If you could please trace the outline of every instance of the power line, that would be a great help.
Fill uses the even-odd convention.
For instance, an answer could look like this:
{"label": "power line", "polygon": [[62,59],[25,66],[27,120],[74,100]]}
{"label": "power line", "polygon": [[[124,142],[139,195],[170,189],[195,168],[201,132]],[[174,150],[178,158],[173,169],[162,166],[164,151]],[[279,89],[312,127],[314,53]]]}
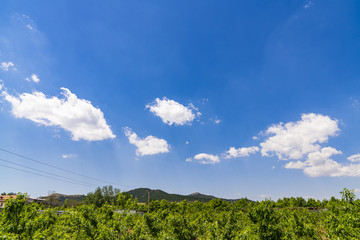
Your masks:
{"label": "power line", "polygon": [[112,183],[105,181],[92,177],[81,174],[71,171],[55,166],[30,158],[23,155],[12,152],[4,149],[0,148],[0,150],[11,154],[28,160],[50,167],[63,171],[73,174],[90,179],[106,183]]}
{"label": "power line", "polygon": [[74,184],[81,185],[85,186],[90,187],[90,186],[78,183],[57,178],[44,175],[36,173],[21,169],[0,164],[0,166],[8,168],[13,169],[24,172],[35,175],[48,178],[56,180],[70,183]]}
{"label": "power line", "polygon": [[81,184],[81,185],[85,185],[92,186],[92,187],[97,186],[97,185],[81,181],[71,178],[66,177],[52,173],[45,171],[44,171],[30,167],[20,164],[16,163],[0,158],[0,161],[6,162],[11,164],[16,165],[21,167],[30,169],[36,171],[51,175],[65,179],[75,182],[77,182]]}
{"label": "power line", "polygon": [[0,148],[0,152],[1,151],[17,156],[43,165],[59,170],[76,175],[86,178],[109,184],[114,185],[132,188],[134,188],[134,186],[130,186],[126,185],[111,183],[113,182],[106,181],[96,178],[77,173],[69,170],[52,165],[35,159],[19,154],[2,148]]}

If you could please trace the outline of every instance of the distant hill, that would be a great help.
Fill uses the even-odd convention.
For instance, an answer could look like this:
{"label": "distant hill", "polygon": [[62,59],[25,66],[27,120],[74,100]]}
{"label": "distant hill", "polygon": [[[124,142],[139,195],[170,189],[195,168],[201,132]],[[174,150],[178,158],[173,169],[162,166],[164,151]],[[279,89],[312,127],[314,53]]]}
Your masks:
{"label": "distant hill", "polygon": [[48,196],[43,196],[38,198],[41,199],[46,200],[50,197],[51,197],[57,200],[62,204],[64,203],[67,198],[68,201],[73,200],[71,201],[81,202],[83,200],[84,196],[85,195],[69,195],[57,193],[54,193]]}
{"label": "distant hill", "polygon": [[[143,203],[147,203],[148,199],[148,191],[150,191],[150,199],[153,200],[158,200],[160,201],[164,199],[170,202],[180,202],[184,200],[186,200],[190,202],[197,201],[203,202],[207,202],[213,199],[217,199],[217,197],[210,195],[206,195],[196,192],[189,195],[171,194],[167,193],[164,191],[158,189],[154,190],[147,188],[140,188],[132,190],[131,190],[125,193],[131,194],[133,197],[138,199],[138,202]],[[240,199],[223,199],[221,200],[230,201],[235,201]]]}
{"label": "distant hill", "polygon": [[[225,199],[214,197],[216,196],[202,194],[197,192],[187,195],[174,194],[170,194],[164,191],[157,189],[153,190],[148,188],[138,188],[125,192],[131,195],[135,198],[137,198],[139,203],[147,203],[148,199],[148,191],[150,191],[150,198],[152,201],[156,200],[160,201],[164,199],[170,202],[180,202],[186,200],[189,202],[199,201],[202,202],[207,202],[213,199],[220,199],[231,202],[239,200],[240,199]],[[66,199],[70,202],[76,202],[81,203],[84,199],[85,195],[69,195],[57,193],[53,193],[52,195],[39,197],[39,199],[57,201],[56,205],[62,205]],[[247,200],[250,201],[252,200]]]}

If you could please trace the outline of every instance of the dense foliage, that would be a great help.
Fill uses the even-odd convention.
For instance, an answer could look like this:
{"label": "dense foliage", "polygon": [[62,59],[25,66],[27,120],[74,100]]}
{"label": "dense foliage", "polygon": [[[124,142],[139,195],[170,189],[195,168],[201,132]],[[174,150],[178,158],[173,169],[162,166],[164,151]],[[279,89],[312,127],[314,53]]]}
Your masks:
{"label": "dense foliage", "polygon": [[[86,199],[86,203],[73,207],[64,206],[57,208],[45,207],[39,204],[26,204],[26,195],[18,195],[17,199],[9,199],[0,215],[0,239],[360,239],[360,200],[356,200],[354,194],[351,190],[343,189],[341,200],[334,198],[323,201],[317,201],[313,199],[293,198],[284,198],[277,201],[266,200],[259,202],[252,202],[245,199],[232,203],[218,199],[214,199],[206,203],[200,202],[191,203],[184,201],[178,203],[157,200],[150,202],[150,212],[145,212],[147,206],[139,203],[124,193],[108,191],[107,195],[100,191],[95,197]],[[125,211],[115,211],[121,209]]]}

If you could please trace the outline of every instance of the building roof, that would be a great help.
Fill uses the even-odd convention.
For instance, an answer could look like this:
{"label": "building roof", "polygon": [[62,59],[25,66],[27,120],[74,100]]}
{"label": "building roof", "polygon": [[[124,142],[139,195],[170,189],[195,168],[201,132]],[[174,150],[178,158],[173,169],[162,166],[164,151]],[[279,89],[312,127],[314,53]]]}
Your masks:
{"label": "building roof", "polygon": [[16,199],[17,197],[17,195],[0,195],[0,201],[4,201],[11,198],[12,199]]}

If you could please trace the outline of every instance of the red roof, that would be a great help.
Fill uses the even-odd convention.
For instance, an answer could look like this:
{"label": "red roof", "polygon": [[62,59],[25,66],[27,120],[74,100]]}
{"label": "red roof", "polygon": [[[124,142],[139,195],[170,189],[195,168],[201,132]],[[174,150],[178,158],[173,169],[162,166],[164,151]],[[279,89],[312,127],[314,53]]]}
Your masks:
{"label": "red roof", "polygon": [[0,195],[0,201],[4,201],[11,198],[14,199],[18,198],[17,197],[17,195]]}

